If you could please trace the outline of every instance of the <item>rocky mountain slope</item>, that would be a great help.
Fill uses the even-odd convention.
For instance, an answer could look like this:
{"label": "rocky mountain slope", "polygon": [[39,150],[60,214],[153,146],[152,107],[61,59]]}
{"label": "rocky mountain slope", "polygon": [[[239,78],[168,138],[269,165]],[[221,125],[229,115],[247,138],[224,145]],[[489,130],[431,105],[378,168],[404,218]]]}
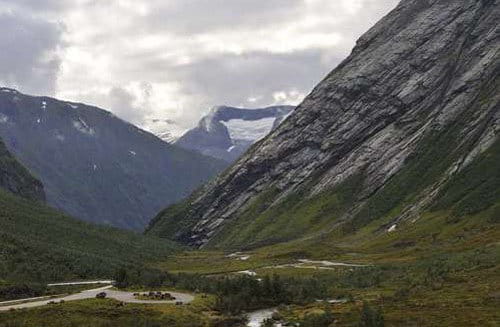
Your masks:
{"label": "rocky mountain slope", "polygon": [[445,209],[452,220],[496,206],[500,201],[498,173],[500,118],[500,3],[496,0],[403,0],[395,9],[359,39],[351,55],[323,80],[285,122],[246,154],[219,178],[194,193],[189,200],[168,208],[159,214],[150,226],[148,232],[198,246],[251,247],[325,233],[348,234],[374,221],[379,221],[379,232],[396,231],[402,222],[416,222],[424,211]]}
{"label": "rocky mountain slope", "polygon": [[223,168],[224,164],[214,159],[170,145],[101,109],[81,104],[65,102],[46,97],[32,97],[7,88],[0,88],[0,135],[9,151],[43,183],[48,204],[73,216],[90,222],[113,225],[118,227],[141,230],[155,213],[163,207],[184,197],[200,184],[213,176]]}
{"label": "rocky mountain slope", "polygon": [[0,139],[0,188],[2,188],[21,197],[32,200],[40,201],[44,201],[45,195],[41,182],[34,178],[27,169],[20,164],[11,154],[6,148],[4,143]]}
{"label": "rocky mountain slope", "polygon": [[174,143],[184,148],[194,150],[206,155],[218,158],[229,162],[233,162],[238,158],[253,144],[267,135],[283,121],[284,121],[293,110],[294,106],[279,106],[257,109],[246,109],[224,106],[221,106],[212,108],[208,115],[202,118],[197,127],[188,131]]}

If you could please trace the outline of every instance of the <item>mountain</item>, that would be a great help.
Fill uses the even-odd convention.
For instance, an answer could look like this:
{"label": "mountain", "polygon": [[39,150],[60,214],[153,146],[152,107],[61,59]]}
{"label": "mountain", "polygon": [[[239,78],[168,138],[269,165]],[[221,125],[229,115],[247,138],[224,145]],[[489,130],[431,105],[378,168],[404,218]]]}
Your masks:
{"label": "mountain", "polygon": [[110,227],[98,226],[69,217],[39,202],[27,200],[0,189],[0,263],[0,285],[2,280],[23,283],[30,281],[58,281],[70,279],[111,278],[119,267],[133,265],[142,266],[147,262],[153,262],[164,258],[178,249],[173,243]]}
{"label": "mountain", "polygon": [[188,131],[174,143],[184,148],[197,151],[203,154],[227,161],[232,162],[239,158],[250,146],[264,137],[281,123],[294,110],[294,106],[279,106],[257,109],[246,109],[224,106],[219,106],[211,109],[208,115],[201,119],[198,126]]}
{"label": "mountain", "polygon": [[0,135],[9,151],[43,183],[48,204],[73,216],[91,222],[131,229],[141,230],[158,210],[186,196],[196,187],[216,174],[224,167],[224,163],[171,145],[101,109],[83,104],[60,101],[52,98],[28,96],[12,89],[0,88]]}
{"label": "mountain", "polygon": [[69,278],[111,277],[119,267],[135,264],[140,265],[146,262],[160,259],[176,251],[178,247],[172,243],[109,227],[97,226],[71,218],[43,204],[43,185],[35,178],[11,156],[0,141],[0,286],[2,280],[24,283],[31,281],[57,281]]}
{"label": "mountain", "polygon": [[351,55],[330,73],[286,120],[266,138],[253,147],[219,178],[200,189],[187,200],[163,210],[151,223],[148,233],[179,240],[191,245],[230,248],[249,248],[307,237],[317,239],[327,234],[335,238],[351,234],[370,224],[375,224],[375,234],[380,235],[408,228],[426,214],[440,212],[449,224],[483,212],[491,216],[489,221],[498,221],[500,202],[500,140],[500,6],[498,1],[458,0],[403,0],[396,8],[359,39]]}
{"label": "mountain", "polygon": [[0,139],[0,188],[8,191],[21,197],[32,200],[41,201],[45,201],[45,195],[42,183],[33,177],[28,170],[17,161],[6,148],[4,143]]}

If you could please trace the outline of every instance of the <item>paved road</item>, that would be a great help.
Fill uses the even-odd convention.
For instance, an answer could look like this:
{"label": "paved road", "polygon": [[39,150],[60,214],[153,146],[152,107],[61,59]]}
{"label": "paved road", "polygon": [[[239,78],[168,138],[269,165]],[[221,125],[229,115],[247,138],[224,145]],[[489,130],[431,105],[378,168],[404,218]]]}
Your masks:
{"label": "paved road", "polygon": [[63,286],[82,285],[103,284],[112,284],[115,282],[112,280],[97,280],[95,281],[85,281],[69,282],[57,283],[47,284],[48,287],[59,286]]}
{"label": "paved road", "polygon": [[108,286],[90,290],[89,290],[63,297],[47,299],[46,300],[2,306],[2,302],[0,302],[0,311],[7,311],[11,309],[18,309],[38,307],[46,305],[52,301],[57,303],[62,300],[67,301],[71,301],[95,298],[98,293],[105,291],[108,298],[116,299],[116,300],[128,303],[158,304],[165,304],[178,302],[189,303],[194,300],[194,296],[189,294],[174,292],[168,292],[177,299],[176,300],[164,301],[157,301],[139,300],[135,298],[132,292],[127,292],[111,290],[112,286]]}

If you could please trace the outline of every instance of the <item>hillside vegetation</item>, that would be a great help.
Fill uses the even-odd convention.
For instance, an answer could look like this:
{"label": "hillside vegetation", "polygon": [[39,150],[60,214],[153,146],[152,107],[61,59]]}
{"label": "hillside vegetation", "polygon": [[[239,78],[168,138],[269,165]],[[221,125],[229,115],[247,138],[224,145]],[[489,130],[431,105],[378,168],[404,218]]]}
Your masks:
{"label": "hillside vegetation", "polygon": [[32,176],[30,172],[17,161],[7,149],[0,138],[0,187],[19,196],[29,199],[36,200],[44,200],[45,196],[42,183]]}
{"label": "hillside vegetation", "polygon": [[23,282],[34,281],[41,282],[104,277],[111,278],[119,266],[141,266],[146,262],[164,259],[178,248],[170,242],[112,228],[98,226],[76,220],[44,205],[17,197],[0,189],[0,279]]}
{"label": "hillside vegetation", "polygon": [[[361,177],[355,176],[336,187],[311,198],[305,198],[300,191],[290,195],[276,205],[269,207],[268,202],[273,200],[276,190],[270,190],[255,198],[246,211],[231,223],[212,241],[211,246],[217,248],[251,248],[301,238],[308,234],[315,235],[335,230],[337,236],[348,235],[373,222],[377,226],[376,232],[384,232],[393,225],[398,226],[398,218],[403,216],[407,208],[418,202],[418,196],[426,190],[446,167],[446,149],[440,146],[439,142],[435,142],[433,147],[427,148],[407,161],[399,173],[370,199],[350,220],[342,221],[340,218],[347,213],[361,187]],[[475,215],[484,211],[487,216],[483,223],[489,225],[500,222],[500,141],[498,141],[459,173],[452,176],[444,185],[436,197],[419,216],[424,216],[438,212],[450,223],[448,227],[463,219],[476,219]],[[172,211],[176,218],[183,213]],[[403,220],[400,227],[408,226]]]}

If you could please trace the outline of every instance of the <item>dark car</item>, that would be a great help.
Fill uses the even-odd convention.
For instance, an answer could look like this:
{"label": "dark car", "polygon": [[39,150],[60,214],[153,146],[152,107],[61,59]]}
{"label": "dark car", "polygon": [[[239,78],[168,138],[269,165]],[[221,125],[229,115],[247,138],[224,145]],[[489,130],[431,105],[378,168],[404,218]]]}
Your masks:
{"label": "dark car", "polygon": [[104,292],[100,292],[102,293],[98,293],[96,296],[97,299],[102,299],[106,298],[107,294]]}

